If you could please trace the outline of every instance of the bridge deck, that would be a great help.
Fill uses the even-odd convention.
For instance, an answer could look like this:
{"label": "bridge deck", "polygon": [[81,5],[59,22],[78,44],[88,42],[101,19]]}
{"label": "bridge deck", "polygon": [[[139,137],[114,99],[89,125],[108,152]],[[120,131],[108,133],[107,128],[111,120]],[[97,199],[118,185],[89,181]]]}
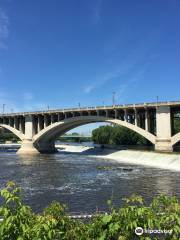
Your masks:
{"label": "bridge deck", "polygon": [[121,109],[133,109],[138,108],[136,109],[145,108],[155,108],[158,106],[167,106],[176,107],[180,107],[180,101],[168,101],[166,102],[156,102],[146,103],[128,104],[117,105],[103,106],[85,107],[76,108],[72,108],[56,109],[52,110],[38,111],[22,112],[10,113],[0,114],[0,117],[5,116],[17,116],[21,115],[22,116],[29,115],[48,114],[52,114],[69,112],[84,111],[102,110]]}

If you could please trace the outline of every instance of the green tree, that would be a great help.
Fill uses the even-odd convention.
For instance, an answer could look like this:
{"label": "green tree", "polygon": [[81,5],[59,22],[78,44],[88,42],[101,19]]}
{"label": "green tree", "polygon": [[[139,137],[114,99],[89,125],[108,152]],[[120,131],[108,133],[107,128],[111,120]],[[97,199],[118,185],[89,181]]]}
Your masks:
{"label": "green tree", "polygon": [[175,134],[179,132],[180,132],[180,118],[175,118],[173,123],[174,127],[173,131],[174,133]]}
{"label": "green tree", "polygon": [[110,140],[112,132],[112,126],[101,126],[98,128],[93,130],[92,133],[92,139],[95,143],[100,144],[109,144],[110,142]]}
{"label": "green tree", "polygon": [[93,130],[92,135],[92,139],[94,142],[95,143],[102,144],[106,144],[125,145],[151,145],[151,143],[146,139],[137,133],[125,127],[124,127],[116,125],[112,126],[102,126],[98,128]]}
{"label": "green tree", "polygon": [[80,134],[76,132],[74,132],[69,135],[75,136],[79,136]]}

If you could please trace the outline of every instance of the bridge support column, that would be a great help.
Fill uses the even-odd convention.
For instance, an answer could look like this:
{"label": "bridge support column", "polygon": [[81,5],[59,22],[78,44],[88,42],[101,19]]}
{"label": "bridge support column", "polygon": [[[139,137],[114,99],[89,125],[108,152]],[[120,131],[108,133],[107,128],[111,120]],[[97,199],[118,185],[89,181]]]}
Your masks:
{"label": "bridge support column", "polygon": [[17,153],[20,154],[36,154],[40,153],[37,149],[37,147],[36,149],[32,141],[33,140],[27,139],[26,139],[22,141],[21,147],[18,151]]}
{"label": "bridge support column", "polygon": [[58,152],[58,151],[55,146],[55,143],[53,142],[39,142],[35,144],[36,147],[40,153],[54,153]]}
{"label": "bridge support column", "polygon": [[106,110],[106,118],[108,118],[108,110]]}
{"label": "bridge support column", "polygon": [[128,110],[124,109],[124,121],[128,122],[128,118],[127,111]]}
{"label": "bridge support column", "polygon": [[168,106],[158,106],[156,110],[156,121],[157,137],[155,145],[155,149],[156,151],[167,152],[172,152],[173,150],[171,142],[171,124],[170,107]]}
{"label": "bridge support column", "polygon": [[135,126],[138,126],[138,114],[137,109],[134,108],[134,122]]}
{"label": "bridge support column", "polygon": [[157,140],[156,138],[155,149],[156,151],[161,152],[172,152],[173,150],[173,148],[171,144],[171,140],[169,139],[162,139],[158,138]]}
{"label": "bridge support column", "polygon": [[44,128],[48,127],[48,115],[44,115]]}
{"label": "bridge support column", "polygon": [[19,130],[19,121],[18,117],[15,117],[14,120],[14,125],[15,129]]}
{"label": "bridge support column", "polygon": [[149,114],[147,109],[145,109],[145,130],[149,132]]}
{"label": "bridge support column", "polygon": [[20,129],[21,133],[24,133],[25,128],[24,123],[24,121],[22,117],[20,117]]}
{"label": "bridge support column", "polygon": [[115,114],[115,119],[119,118],[118,117],[118,113],[117,109],[114,110]]}
{"label": "bridge support column", "polygon": [[26,116],[25,119],[25,139],[23,139],[21,146],[21,147],[18,151],[17,153],[20,154],[36,154],[40,152],[35,148],[35,147],[32,140],[33,136],[33,117],[31,116]]}

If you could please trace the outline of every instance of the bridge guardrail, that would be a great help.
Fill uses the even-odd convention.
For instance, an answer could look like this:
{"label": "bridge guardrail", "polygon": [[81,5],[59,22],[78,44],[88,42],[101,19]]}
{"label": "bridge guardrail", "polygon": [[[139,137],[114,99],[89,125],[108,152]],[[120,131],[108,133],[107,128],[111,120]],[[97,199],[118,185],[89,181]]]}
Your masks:
{"label": "bridge guardrail", "polygon": [[161,102],[157,101],[159,102],[144,103],[130,104],[122,104],[110,105],[87,107],[73,108],[61,109],[63,108],[57,109],[47,110],[37,111],[31,112],[33,111],[22,112],[8,113],[0,114],[1,117],[22,115],[23,116],[27,115],[44,114],[50,114],[59,112],[60,113],[78,111],[94,110],[107,109],[121,108],[132,107],[132,108],[137,107],[142,107],[146,105],[147,106],[151,106],[153,107],[159,105],[179,105],[180,107],[180,101],[165,101]]}

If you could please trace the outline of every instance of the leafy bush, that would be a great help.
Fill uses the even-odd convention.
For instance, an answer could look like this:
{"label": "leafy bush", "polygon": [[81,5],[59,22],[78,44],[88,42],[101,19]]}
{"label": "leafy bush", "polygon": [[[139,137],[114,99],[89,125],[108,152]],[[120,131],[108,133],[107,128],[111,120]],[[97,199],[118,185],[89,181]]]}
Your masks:
{"label": "leafy bush", "polygon": [[[9,182],[5,188],[0,193],[4,200],[2,205],[0,208],[0,216],[4,219],[0,223],[0,239],[3,240],[70,240],[127,240],[144,239],[149,240],[153,239],[174,240],[180,239],[180,203],[176,197],[169,197],[161,195],[155,198],[149,206],[145,205],[143,198],[135,195],[124,200],[125,202],[124,206],[119,209],[115,209],[110,201],[108,202],[110,210],[108,214],[97,215],[87,223],[77,220],[70,219],[66,212],[66,206],[54,201],[53,203],[44,210],[42,214],[34,214],[30,208],[22,203],[20,195],[20,188],[16,187],[13,182]],[[144,234],[138,237],[135,233],[135,227],[141,227],[145,229],[171,230],[173,234],[153,235]]]}

